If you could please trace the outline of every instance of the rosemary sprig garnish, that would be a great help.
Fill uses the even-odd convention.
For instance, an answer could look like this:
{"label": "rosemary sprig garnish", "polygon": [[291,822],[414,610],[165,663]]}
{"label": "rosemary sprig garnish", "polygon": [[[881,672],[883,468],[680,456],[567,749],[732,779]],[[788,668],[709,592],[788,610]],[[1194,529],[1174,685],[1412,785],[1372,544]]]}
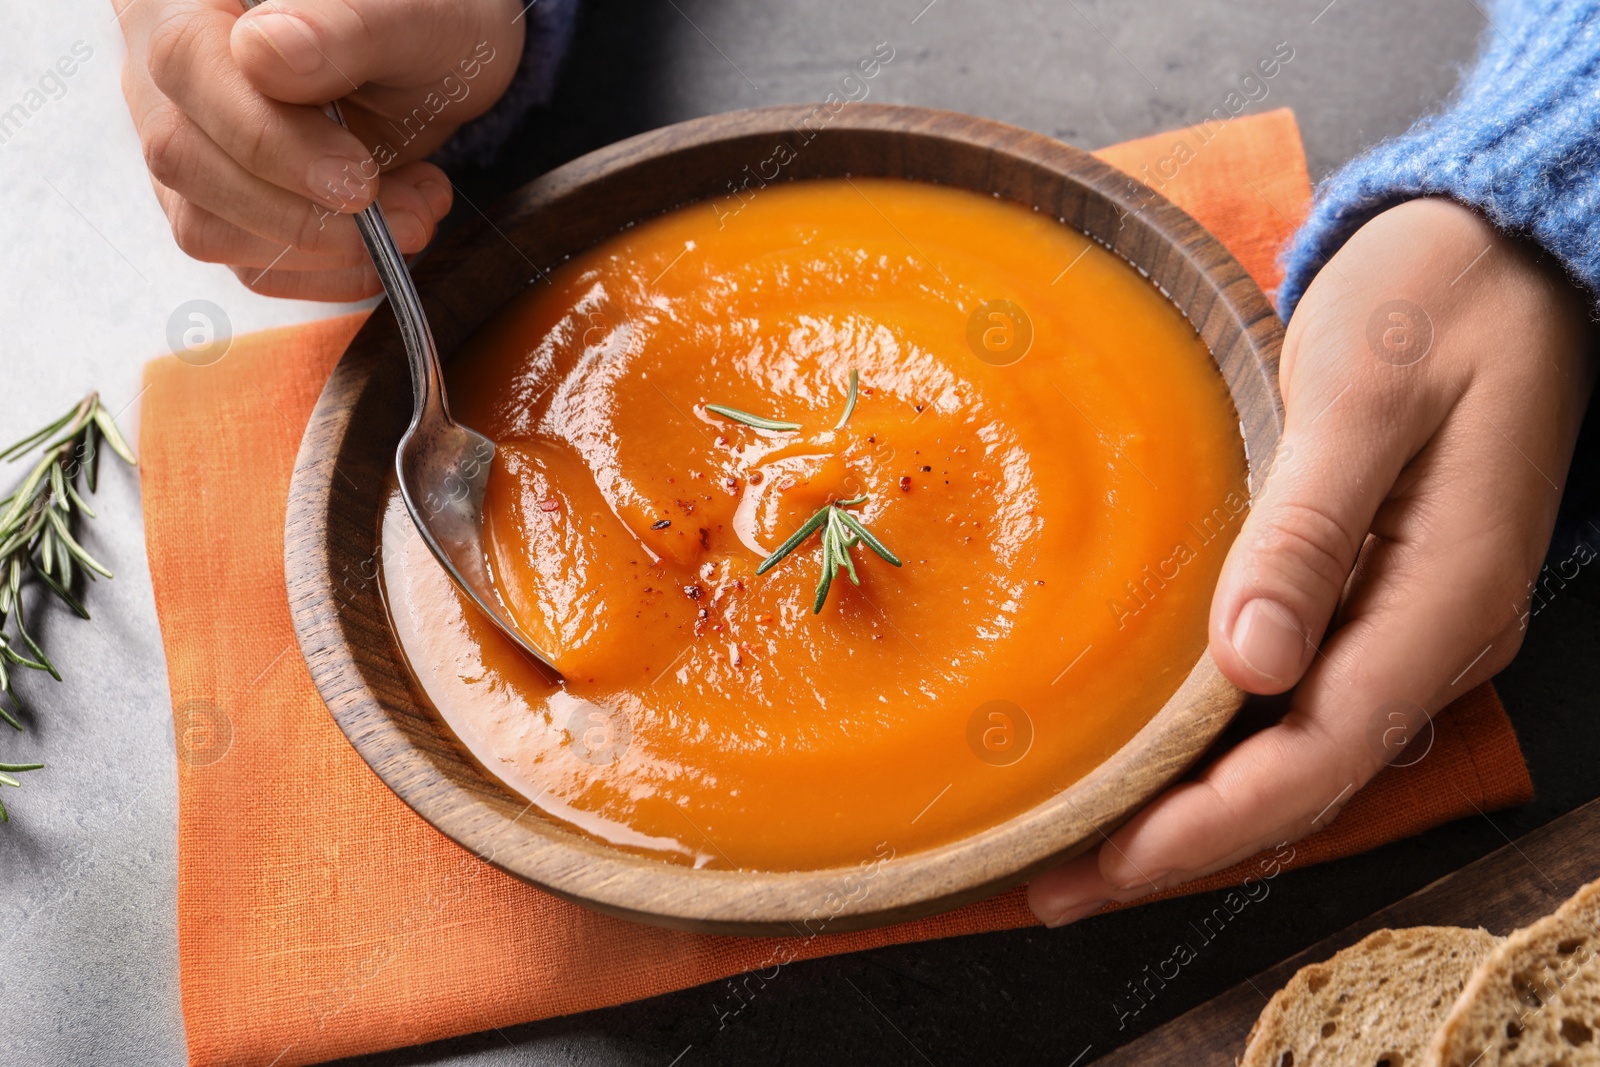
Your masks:
{"label": "rosemary sprig garnish", "polygon": [[[725,405],[706,403],[706,410],[713,413],[758,429],[785,432],[801,431],[802,424],[757,415]],[[846,407],[833,429],[838,430],[844,427],[853,413],[858,399],[859,373],[852,368],[849,372],[849,381]]]}
{"label": "rosemary sprig garnish", "polygon": [[[21,706],[13,686],[14,666],[43,671],[59,681],[62,676],[24,624],[22,589],[26,579],[37,578],[81,617],[90,617],[72,589],[77,572],[111,578],[111,572],[86,551],[71,533],[77,515],[96,517],[78,490],[79,478],[91,493],[96,487],[99,444],[101,440],[126,462],[135,463],[134,455],[95,393],[90,393],[66,414],[0,453],[0,461],[13,461],[42,445],[44,450],[18,488],[0,501],[0,692],[16,709]],[[0,764],[0,784],[19,786],[12,773],[42,768],[36,764]],[[0,700],[0,717],[19,731],[23,725]],[[15,636],[8,632],[7,623],[15,618]],[[0,823],[9,819],[0,803]]]}
{"label": "rosemary sprig garnish", "polygon": [[864,503],[869,497],[863,495],[849,500],[835,501],[825,506],[811,517],[758,566],[756,575],[764,574],[792,552],[820,528],[822,532],[823,558],[823,572],[818,584],[813,607],[813,614],[820,613],[834,578],[842,568],[853,584],[859,586],[860,582],[850,550],[862,542],[882,559],[896,567],[902,566],[902,561],[896,556],[852,514],[844,509]]}
{"label": "rosemary sprig garnish", "polygon": [[709,403],[704,406],[710,412],[755,428],[772,431],[798,431],[802,429],[801,424],[768,418],[723,405]]}
{"label": "rosemary sprig garnish", "polygon": [[846,424],[854,411],[858,397],[858,371],[852,368],[849,372],[849,381],[847,401],[844,411],[834,428],[836,430],[842,429]]}

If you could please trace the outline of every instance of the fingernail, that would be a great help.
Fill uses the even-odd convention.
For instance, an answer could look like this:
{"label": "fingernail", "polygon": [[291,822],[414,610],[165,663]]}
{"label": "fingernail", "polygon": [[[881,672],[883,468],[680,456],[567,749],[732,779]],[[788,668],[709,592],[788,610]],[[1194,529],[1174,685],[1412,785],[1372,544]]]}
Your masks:
{"label": "fingernail", "polygon": [[307,185],[313,197],[317,200],[343,210],[350,210],[364,206],[370,198],[367,193],[368,184],[362,173],[362,164],[340,157],[324,157],[313,162],[307,171]]}
{"label": "fingernail", "polygon": [[1295,617],[1285,607],[1266,599],[1255,599],[1247,603],[1238,616],[1233,632],[1233,646],[1236,653],[1258,674],[1278,682],[1292,682],[1299,676],[1308,643]]}
{"label": "fingernail", "polygon": [[260,35],[279,56],[292,73],[299,75],[309,75],[320,69],[325,61],[309,25],[300,18],[281,12],[265,12],[245,16],[246,25]]}
{"label": "fingernail", "polygon": [[1097,911],[1108,902],[1104,899],[1097,899],[1068,906],[1057,912],[1053,917],[1043,918],[1044,925],[1048,928],[1057,928],[1079,920]]}
{"label": "fingernail", "polygon": [[436,219],[441,218],[448,212],[451,200],[450,189],[446,183],[430,178],[418,182],[416,189],[424,197]]}
{"label": "fingernail", "polygon": [[426,243],[426,228],[420,219],[408,209],[385,214],[390,228],[401,251],[409,253],[420,251]]}

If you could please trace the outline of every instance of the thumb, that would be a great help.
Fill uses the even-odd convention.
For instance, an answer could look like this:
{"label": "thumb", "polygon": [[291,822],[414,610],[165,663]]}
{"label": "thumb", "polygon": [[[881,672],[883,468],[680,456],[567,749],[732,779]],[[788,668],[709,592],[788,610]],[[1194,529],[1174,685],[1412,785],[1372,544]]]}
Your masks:
{"label": "thumb", "polygon": [[288,103],[319,104],[342,97],[369,83],[406,88],[431,85],[452,72],[470,80],[484,64],[497,60],[514,68],[517,57],[496,56],[495,43],[506,39],[502,26],[490,32],[482,23],[486,5],[449,0],[271,0],[247,11],[234,25],[231,37],[232,54],[247,78],[265,95]]}
{"label": "thumb", "polygon": [[1305,432],[1294,433],[1292,411],[1272,470],[1224,564],[1213,599],[1210,620],[1210,650],[1222,673],[1244,690],[1262,695],[1287,691],[1303,676],[1336,608],[1376,512],[1400,471],[1382,429],[1375,425],[1351,426],[1326,411]]}

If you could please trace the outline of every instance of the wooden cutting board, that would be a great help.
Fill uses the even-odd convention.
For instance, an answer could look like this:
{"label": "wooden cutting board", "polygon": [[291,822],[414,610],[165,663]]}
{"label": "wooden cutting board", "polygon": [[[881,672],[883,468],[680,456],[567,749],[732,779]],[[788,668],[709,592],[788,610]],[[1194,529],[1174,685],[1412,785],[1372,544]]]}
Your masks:
{"label": "wooden cutting board", "polygon": [[1324,940],[1096,1061],[1097,1067],[1232,1067],[1244,1049],[1246,1036],[1269,998],[1302,966],[1325,960],[1379,928],[1425,925],[1481,926],[1500,936],[1552,912],[1579,887],[1600,877],[1600,800],[1595,800]]}

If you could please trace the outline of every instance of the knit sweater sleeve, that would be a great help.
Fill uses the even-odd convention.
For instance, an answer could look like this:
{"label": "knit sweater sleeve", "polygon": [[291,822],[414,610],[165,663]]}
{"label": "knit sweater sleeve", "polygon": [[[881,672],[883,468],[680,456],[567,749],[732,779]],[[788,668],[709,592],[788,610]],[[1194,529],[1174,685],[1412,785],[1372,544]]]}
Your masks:
{"label": "knit sweater sleeve", "polygon": [[432,157],[433,162],[447,169],[487,165],[531,108],[547,104],[553,94],[561,61],[571,41],[577,18],[578,0],[532,0],[519,17],[525,24],[525,47],[512,81],[502,96],[487,112],[464,124]]}
{"label": "knit sweater sleeve", "polygon": [[1475,209],[1504,231],[1530,237],[1558,260],[1592,295],[1600,295],[1600,0],[1497,0],[1489,8],[1485,48],[1451,104],[1437,115],[1421,120],[1403,135],[1375,146],[1323,182],[1309,216],[1284,255],[1285,279],[1279,291],[1279,313],[1287,321],[1315,274],[1366,221],[1404,201],[1425,196],[1447,196]]}

